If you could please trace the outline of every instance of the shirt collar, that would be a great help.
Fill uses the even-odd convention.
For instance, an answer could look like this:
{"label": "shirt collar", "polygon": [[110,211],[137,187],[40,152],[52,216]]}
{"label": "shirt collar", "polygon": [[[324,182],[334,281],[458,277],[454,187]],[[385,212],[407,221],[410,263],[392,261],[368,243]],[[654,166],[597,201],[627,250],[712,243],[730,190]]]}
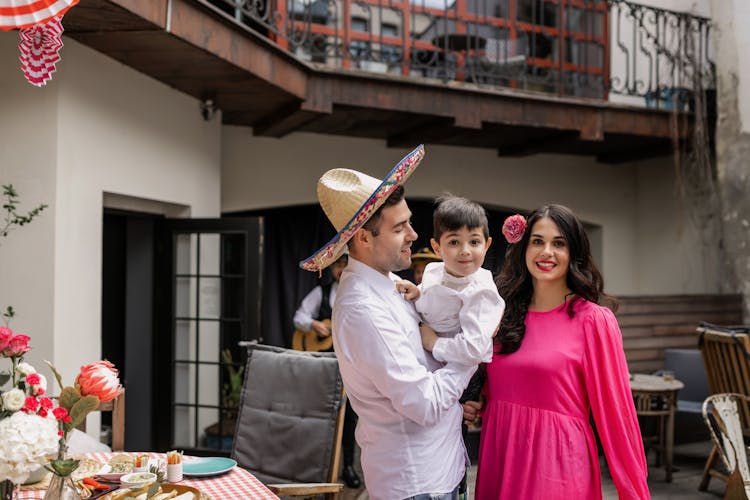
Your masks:
{"label": "shirt collar", "polygon": [[348,264],[343,272],[351,272],[360,276],[373,288],[380,293],[391,293],[396,291],[395,285],[393,280],[399,278],[393,273],[389,273],[388,278],[368,265],[354,258],[350,254]]}

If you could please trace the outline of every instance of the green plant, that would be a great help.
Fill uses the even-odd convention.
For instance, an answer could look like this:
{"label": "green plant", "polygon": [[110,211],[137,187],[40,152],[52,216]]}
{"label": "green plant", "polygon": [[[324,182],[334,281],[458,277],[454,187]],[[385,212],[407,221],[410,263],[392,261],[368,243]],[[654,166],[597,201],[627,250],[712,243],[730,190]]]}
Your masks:
{"label": "green plant", "polygon": [[223,385],[222,392],[222,404],[226,418],[235,418],[238,410],[240,401],[243,381],[244,366],[237,367],[233,360],[230,349],[224,349],[221,354],[224,365],[228,373],[228,382]]}
{"label": "green plant", "polygon": [[[24,214],[18,212],[18,207],[20,203],[19,195],[12,184],[1,185],[3,191],[2,195],[5,199],[2,206],[4,213],[3,221],[0,226],[0,237],[7,237],[10,231],[16,226],[23,226],[29,223],[45,209],[49,206],[45,204],[41,204]],[[11,319],[15,316],[15,312],[12,306],[8,306],[2,314],[3,321],[7,326]]]}

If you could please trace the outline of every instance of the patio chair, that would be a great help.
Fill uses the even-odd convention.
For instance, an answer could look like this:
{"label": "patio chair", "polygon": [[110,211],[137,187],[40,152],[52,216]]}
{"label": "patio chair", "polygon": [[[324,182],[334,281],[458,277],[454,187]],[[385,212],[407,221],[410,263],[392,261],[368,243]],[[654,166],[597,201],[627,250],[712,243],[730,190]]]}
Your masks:
{"label": "patio chair", "polygon": [[[706,373],[710,394],[733,393],[750,396],[750,340],[747,327],[723,327],[704,323],[698,329],[700,336],[699,345]],[[720,466],[718,446],[714,446],[707,460],[702,479],[698,489],[704,492],[707,488],[711,477],[716,477],[724,481],[728,480],[728,475]],[[739,412],[741,427],[744,436],[748,436],[750,429],[750,414],[745,406],[741,406]]]}
{"label": "patio chair", "polygon": [[344,485],[336,482],[339,470],[340,449],[345,403],[342,381],[334,353],[304,352],[250,343],[242,343],[248,348],[244,382],[231,456],[241,466],[247,469],[275,493],[281,496],[309,496],[322,494],[332,500]]}
{"label": "patio chair", "polygon": [[724,393],[711,395],[704,402],[702,408],[703,417],[719,455],[730,474],[728,480],[727,493],[726,497],[737,498],[746,498],[750,491],[750,471],[748,467],[747,448],[744,441],[742,414],[747,414],[750,397],[739,394]]}
{"label": "patio chair", "polygon": [[[112,423],[111,446],[112,451],[124,451],[125,407],[125,391],[123,390],[119,396],[113,400],[99,404],[97,411],[105,412],[106,411],[112,412]],[[84,420],[77,428],[83,432],[86,430],[86,421]]]}

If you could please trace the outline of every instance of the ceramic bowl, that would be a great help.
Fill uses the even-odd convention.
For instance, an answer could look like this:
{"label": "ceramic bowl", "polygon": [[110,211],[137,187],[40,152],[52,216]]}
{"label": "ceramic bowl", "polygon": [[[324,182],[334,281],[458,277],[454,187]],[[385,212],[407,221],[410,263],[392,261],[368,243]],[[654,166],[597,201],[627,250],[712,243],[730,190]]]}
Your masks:
{"label": "ceramic bowl", "polygon": [[126,488],[138,488],[154,482],[156,479],[156,474],[149,472],[136,472],[132,473],[123,475],[120,479],[121,487]]}

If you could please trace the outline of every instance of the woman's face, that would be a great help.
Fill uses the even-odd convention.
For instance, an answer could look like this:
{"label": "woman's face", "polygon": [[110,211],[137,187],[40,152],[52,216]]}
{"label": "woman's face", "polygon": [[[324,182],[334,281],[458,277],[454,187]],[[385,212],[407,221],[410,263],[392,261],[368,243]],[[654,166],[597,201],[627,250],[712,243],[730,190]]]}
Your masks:
{"label": "woman's face", "polygon": [[553,220],[548,217],[543,217],[534,224],[531,230],[525,256],[527,268],[532,276],[533,284],[542,283],[552,284],[560,281],[565,282],[570,259],[568,243]]}

